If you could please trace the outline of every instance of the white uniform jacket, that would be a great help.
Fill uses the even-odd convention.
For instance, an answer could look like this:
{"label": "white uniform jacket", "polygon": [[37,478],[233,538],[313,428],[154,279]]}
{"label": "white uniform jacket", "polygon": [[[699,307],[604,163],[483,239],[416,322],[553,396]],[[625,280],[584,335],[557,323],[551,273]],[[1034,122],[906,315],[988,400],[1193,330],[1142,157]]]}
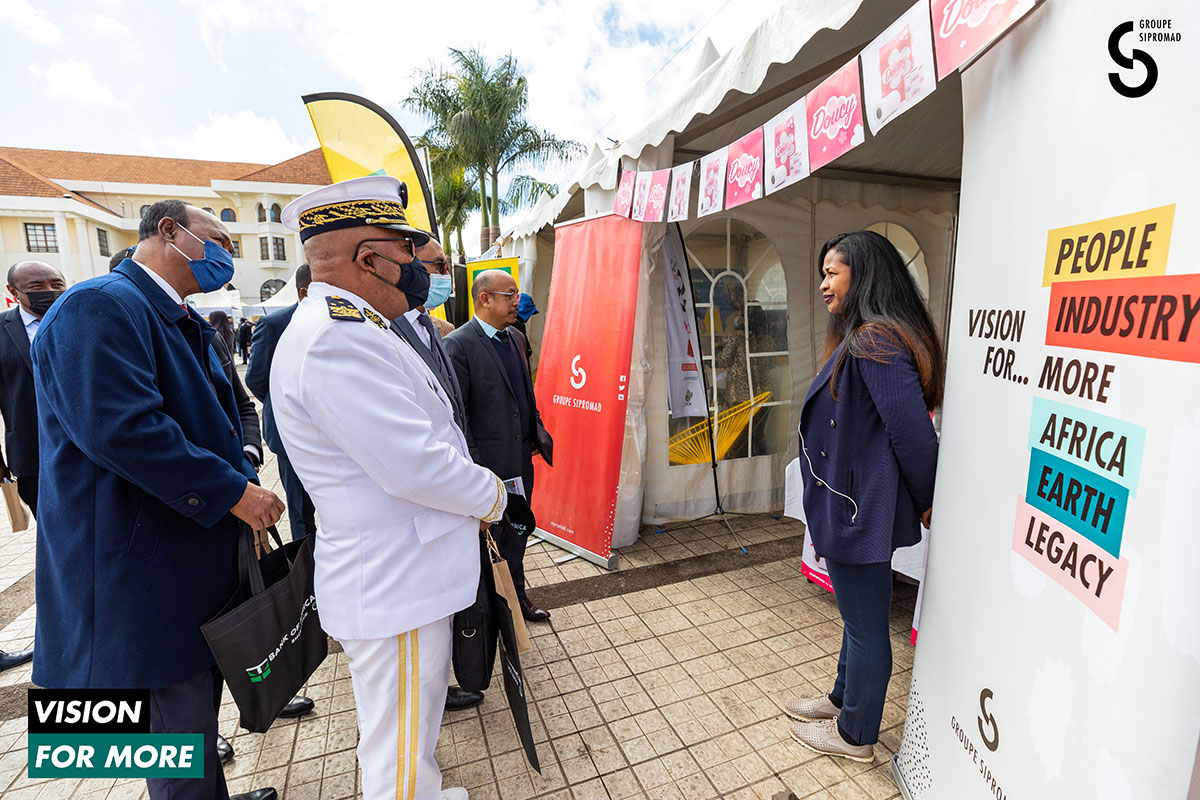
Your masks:
{"label": "white uniform jacket", "polygon": [[407,343],[386,328],[387,322],[358,296],[321,282],[313,282],[278,344],[270,375],[270,391],[277,425],[292,464],[314,502],[320,519],[315,544],[315,591],[323,629],[337,639],[373,639],[394,636],[451,615],[474,602],[480,573],[479,519],[493,520],[501,515],[507,498],[502,483],[491,471],[472,462],[462,433],[453,421],[452,405],[433,374]]}

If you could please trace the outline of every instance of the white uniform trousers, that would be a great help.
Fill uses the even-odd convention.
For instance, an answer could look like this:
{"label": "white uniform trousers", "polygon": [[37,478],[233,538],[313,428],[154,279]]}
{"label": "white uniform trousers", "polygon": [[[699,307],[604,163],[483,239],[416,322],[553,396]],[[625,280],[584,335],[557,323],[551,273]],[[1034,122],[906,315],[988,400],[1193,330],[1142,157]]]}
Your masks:
{"label": "white uniform trousers", "polygon": [[448,617],[388,639],[339,640],[349,660],[360,738],[357,753],[362,772],[363,800],[439,800],[441,788],[441,773],[434,756],[447,694],[452,644],[452,617]]}

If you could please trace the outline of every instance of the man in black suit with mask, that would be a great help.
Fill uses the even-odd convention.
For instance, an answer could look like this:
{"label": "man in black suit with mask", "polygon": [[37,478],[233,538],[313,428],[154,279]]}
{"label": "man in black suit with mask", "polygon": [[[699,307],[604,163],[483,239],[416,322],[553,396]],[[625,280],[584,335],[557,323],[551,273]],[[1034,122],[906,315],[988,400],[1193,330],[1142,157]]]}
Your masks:
{"label": "man in black suit with mask", "polygon": [[[66,289],[66,282],[61,271],[41,261],[22,261],[13,265],[8,272],[7,289],[18,305],[0,315],[0,409],[5,429],[3,458],[0,462],[0,474],[6,480],[15,479],[18,493],[36,519],[37,508],[39,460],[37,412],[30,346],[43,316]],[[12,652],[0,651],[0,671],[28,662],[33,657],[33,649]]]}
{"label": "man in black suit with mask", "polygon": [[[533,487],[533,454],[540,454],[547,464],[552,463],[552,441],[538,415],[523,337],[514,326],[520,297],[513,276],[501,270],[488,270],[478,274],[471,288],[476,315],[466,324],[447,335],[444,342],[461,389],[470,436],[469,445],[474,462],[487,467],[507,483],[519,478],[525,499],[530,500]],[[508,564],[525,620],[540,622],[549,620],[549,612],[535,605],[526,595],[523,564],[527,537],[503,522],[495,526],[500,554]]]}

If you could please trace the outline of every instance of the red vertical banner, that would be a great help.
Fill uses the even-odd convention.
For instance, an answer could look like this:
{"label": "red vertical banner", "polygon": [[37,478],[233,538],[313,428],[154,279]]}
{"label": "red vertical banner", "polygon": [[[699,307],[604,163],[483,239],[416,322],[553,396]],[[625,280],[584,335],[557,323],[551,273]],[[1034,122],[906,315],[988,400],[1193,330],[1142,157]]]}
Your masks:
{"label": "red vertical banner", "polygon": [[553,468],[535,458],[536,490],[533,494],[533,506],[539,529],[603,559],[609,559],[624,434],[642,233],[642,225],[620,216],[611,215],[557,227],[550,296],[535,390],[537,404],[545,426],[555,440]]}

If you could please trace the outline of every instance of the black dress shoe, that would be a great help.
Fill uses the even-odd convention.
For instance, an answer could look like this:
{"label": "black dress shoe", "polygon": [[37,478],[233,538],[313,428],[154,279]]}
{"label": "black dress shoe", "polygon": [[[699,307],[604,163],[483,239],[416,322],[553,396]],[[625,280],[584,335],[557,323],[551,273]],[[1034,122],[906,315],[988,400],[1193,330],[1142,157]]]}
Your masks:
{"label": "black dress shoe", "polygon": [[526,597],[520,599],[520,605],[524,619],[531,622],[547,622],[550,618],[550,612],[535,605]]}
{"label": "black dress shoe", "polygon": [[278,716],[281,718],[289,718],[302,716],[312,711],[314,707],[314,702],[309,698],[301,696],[295,696],[283,709]]}
{"label": "black dress shoe", "polygon": [[216,745],[216,752],[221,764],[227,763],[234,755],[234,751],[231,744],[222,736],[218,734]]}
{"label": "black dress shoe", "polygon": [[33,658],[34,652],[33,648],[29,648],[21,651],[9,652],[0,651],[0,671],[6,670],[29,662]]}
{"label": "black dress shoe", "polygon": [[230,795],[230,800],[277,800],[278,796],[276,789],[272,787],[268,787],[241,794]]}
{"label": "black dress shoe", "polygon": [[484,695],[480,692],[465,691],[459,687],[449,687],[445,704],[445,709],[449,711],[454,711],[466,709],[479,704],[483,701]]}

